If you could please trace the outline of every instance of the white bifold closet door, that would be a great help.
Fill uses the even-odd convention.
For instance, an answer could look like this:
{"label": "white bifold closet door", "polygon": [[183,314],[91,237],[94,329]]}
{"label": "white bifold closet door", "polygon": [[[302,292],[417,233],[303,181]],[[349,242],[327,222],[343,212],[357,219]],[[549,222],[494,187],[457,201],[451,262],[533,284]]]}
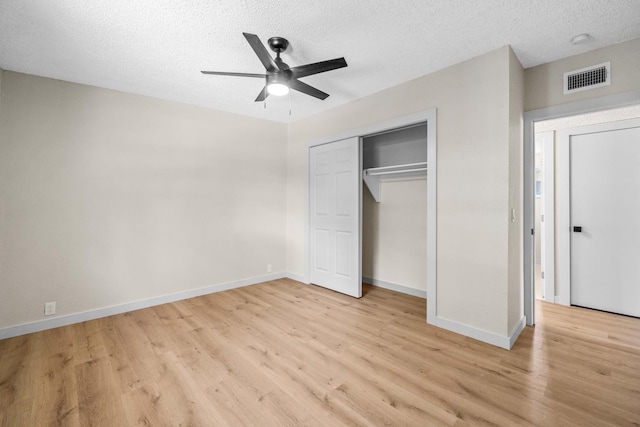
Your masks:
{"label": "white bifold closet door", "polygon": [[309,171],[310,191],[310,282],[358,298],[362,296],[361,269],[361,212],[360,205],[362,181],[360,140],[356,137],[317,146],[310,147]]}
{"label": "white bifold closet door", "polygon": [[596,129],[588,133],[570,135],[570,156],[571,262],[571,304],[640,317],[640,127],[600,131]]}

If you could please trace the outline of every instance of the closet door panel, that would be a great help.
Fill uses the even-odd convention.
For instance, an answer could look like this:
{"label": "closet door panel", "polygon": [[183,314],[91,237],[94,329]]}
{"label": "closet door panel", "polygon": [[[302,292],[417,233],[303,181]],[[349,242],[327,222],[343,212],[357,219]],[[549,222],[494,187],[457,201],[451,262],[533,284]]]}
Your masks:
{"label": "closet door panel", "polygon": [[351,138],[310,148],[310,180],[310,252],[311,256],[310,275],[311,283],[359,298],[362,294],[361,284],[360,211],[360,138]]}

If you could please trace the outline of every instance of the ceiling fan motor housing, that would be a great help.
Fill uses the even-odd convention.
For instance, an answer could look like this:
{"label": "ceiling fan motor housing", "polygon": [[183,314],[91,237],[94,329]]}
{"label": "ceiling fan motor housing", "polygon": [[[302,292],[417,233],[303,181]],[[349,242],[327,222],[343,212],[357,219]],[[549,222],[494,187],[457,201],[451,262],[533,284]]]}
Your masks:
{"label": "ceiling fan motor housing", "polygon": [[273,73],[268,73],[266,77],[266,85],[275,84],[284,84],[288,86],[291,78],[291,71],[286,70],[282,71]]}
{"label": "ceiling fan motor housing", "polygon": [[272,51],[273,51],[279,54],[283,52],[288,48],[289,44],[288,40],[282,37],[274,36],[276,37],[272,37],[268,40],[268,44]]}

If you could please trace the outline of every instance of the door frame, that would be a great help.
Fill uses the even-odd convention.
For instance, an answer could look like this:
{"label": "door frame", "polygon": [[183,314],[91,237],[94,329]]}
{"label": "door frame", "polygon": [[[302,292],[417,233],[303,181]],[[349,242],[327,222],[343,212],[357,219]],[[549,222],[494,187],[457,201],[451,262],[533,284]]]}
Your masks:
{"label": "door frame", "polygon": [[524,128],[523,145],[524,162],[523,167],[523,267],[524,301],[524,311],[527,325],[535,325],[535,283],[534,279],[535,255],[534,247],[535,241],[533,233],[535,222],[535,149],[534,143],[535,137],[534,123],[540,121],[594,112],[640,104],[640,89],[617,94],[584,100],[550,107],[527,111],[523,115],[523,124]]}
{"label": "door frame", "polygon": [[537,138],[541,138],[540,144],[542,161],[542,196],[538,200],[542,203],[540,227],[541,225],[541,273],[545,300],[554,303],[555,301],[555,144],[556,131],[545,131],[547,132],[536,133],[536,144]]}
{"label": "door frame", "polygon": [[[306,185],[305,198],[305,224],[304,228],[305,254],[305,273],[304,282],[310,284],[310,194],[309,189],[310,151],[311,147],[358,136],[361,144],[362,137],[427,122],[427,259],[427,323],[436,323],[437,276],[436,272],[437,264],[437,221],[436,217],[437,189],[437,119],[437,111],[435,107],[427,110],[378,123],[374,123],[363,127],[350,129],[311,141],[307,144],[305,174]],[[359,198],[360,212],[362,211],[362,197]],[[360,227],[362,227],[362,219],[360,214]]]}

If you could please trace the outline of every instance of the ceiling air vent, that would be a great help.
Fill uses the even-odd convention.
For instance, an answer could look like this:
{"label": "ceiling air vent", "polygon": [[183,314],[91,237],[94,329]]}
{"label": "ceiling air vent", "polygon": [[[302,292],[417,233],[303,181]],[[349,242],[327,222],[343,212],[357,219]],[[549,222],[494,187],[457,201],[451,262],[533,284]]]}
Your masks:
{"label": "ceiling air vent", "polygon": [[568,94],[576,92],[595,88],[610,85],[610,62],[604,63],[564,73],[564,94]]}

